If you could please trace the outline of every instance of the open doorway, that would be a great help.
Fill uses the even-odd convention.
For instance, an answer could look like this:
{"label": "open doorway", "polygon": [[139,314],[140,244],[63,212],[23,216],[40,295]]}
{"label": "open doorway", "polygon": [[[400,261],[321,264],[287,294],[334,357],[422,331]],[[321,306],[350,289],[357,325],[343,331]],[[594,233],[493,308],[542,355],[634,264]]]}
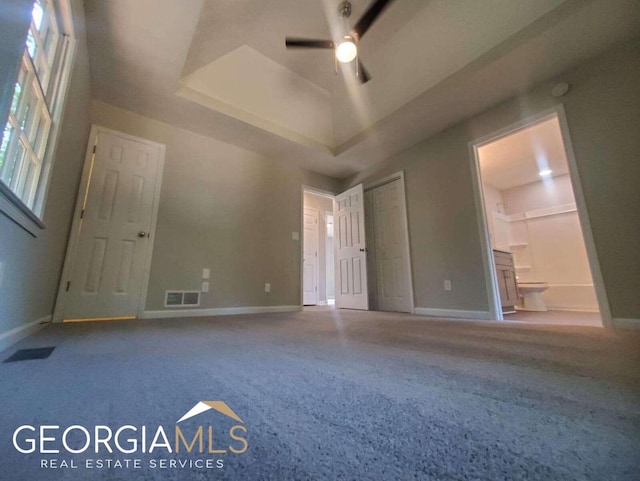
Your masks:
{"label": "open doorway", "polygon": [[404,172],[398,172],[366,186],[359,184],[336,196],[303,186],[302,294],[304,307],[327,305],[343,309],[374,310],[412,313],[414,309],[404,177]]}
{"label": "open doorway", "polygon": [[326,219],[326,238],[325,242],[326,262],[326,288],[327,304],[330,306],[335,306],[335,276],[334,253],[334,220],[333,211],[325,211]]}
{"label": "open doorway", "polygon": [[320,306],[333,305],[335,301],[333,257],[333,196],[329,194],[304,188],[303,193],[302,276],[302,294],[304,306]]}
{"label": "open doorway", "polygon": [[497,312],[495,318],[513,321],[553,324],[602,326],[603,318],[598,293],[603,286],[594,280],[593,268],[597,266],[595,254],[584,238],[586,212],[580,212],[581,202],[576,200],[576,191],[581,192],[578,181],[573,174],[572,158],[567,147],[558,112],[553,112],[474,145],[479,186],[482,202],[488,264],[487,269],[491,300]]}

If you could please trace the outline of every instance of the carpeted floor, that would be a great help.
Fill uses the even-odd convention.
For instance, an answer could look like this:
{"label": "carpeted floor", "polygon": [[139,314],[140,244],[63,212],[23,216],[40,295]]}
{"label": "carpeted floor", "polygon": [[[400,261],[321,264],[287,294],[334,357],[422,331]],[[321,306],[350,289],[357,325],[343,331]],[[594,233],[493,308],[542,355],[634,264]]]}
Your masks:
{"label": "carpeted floor", "polygon": [[[327,310],[294,313],[193,319],[53,325],[2,354],[3,361],[19,348],[56,347],[49,358],[0,364],[0,480],[142,480],[153,479],[308,480],[640,480],[640,334],[585,327],[560,327],[430,320],[416,316]],[[152,433],[162,424],[172,444],[176,421],[200,401],[223,400],[241,418],[249,448],[243,453],[168,453],[161,446],[152,453],[108,453],[102,444],[95,454],[94,443],[82,454],[65,453],[60,440],[64,428],[81,424],[92,434],[97,424],[114,430],[123,425],[146,426]],[[214,426],[214,444],[242,447],[242,443],[225,438],[227,426],[240,423],[212,410],[179,424],[186,432],[198,423]],[[44,448],[63,452],[39,454],[39,434],[21,430],[15,442],[27,451],[30,437],[36,440],[36,452],[22,455],[13,446],[14,431],[24,424],[61,426],[45,429]],[[221,460],[225,467],[160,467],[159,461]],[[141,468],[95,467],[97,460],[139,459]],[[67,440],[72,449],[81,449],[84,439],[77,428]],[[51,468],[51,459],[71,463],[78,467]]]}

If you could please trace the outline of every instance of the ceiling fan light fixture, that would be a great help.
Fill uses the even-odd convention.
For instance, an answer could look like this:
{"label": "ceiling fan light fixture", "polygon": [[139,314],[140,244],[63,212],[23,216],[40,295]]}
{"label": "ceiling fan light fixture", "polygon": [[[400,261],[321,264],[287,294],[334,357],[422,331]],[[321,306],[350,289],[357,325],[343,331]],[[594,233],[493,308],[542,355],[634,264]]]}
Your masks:
{"label": "ceiling fan light fixture", "polygon": [[345,36],[343,40],[337,45],[336,50],[336,57],[339,62],[344,63],[348,63],[352,61],[356,58],[357,54],[357,47],[354,38],[350,36]]}
{"label": "ceiling fan light fixture", "polygon": [[338,16],[344,20],[345,28],[341,32],[351,32],[339,41],[285,37],[285,45],[287,49],[297,49],[301,48],[314,49],[329,49],[334,50],[335,73],[338,73],[340,63],[346,64],[355,61],[355,75],[363,85],[368,82],[371,77],[360,60],[358,49],[359,42],[384,11],[395,0],[368,0],[371,2],[358,21],[349,28],[350,24],[347,20],[351,14],[352,6],[350,0],[343,0],[338,7]]}

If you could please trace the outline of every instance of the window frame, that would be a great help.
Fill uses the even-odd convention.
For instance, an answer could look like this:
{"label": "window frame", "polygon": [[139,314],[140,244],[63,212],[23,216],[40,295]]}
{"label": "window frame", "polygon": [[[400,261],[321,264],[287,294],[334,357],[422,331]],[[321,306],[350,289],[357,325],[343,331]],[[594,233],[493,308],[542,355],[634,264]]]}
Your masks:
{"label": "window frame", "polygon": [[[44,116],[49,129],[47,141],[38,147],[34,141],[35,148],[42,151],[42,155],[32,151],[31,141],[24,143],[28,134],[26,128],[14,133],[11,137],[16,137],[15,142],[21,142],[27,150],[23,162],[26,166],[37,157],[40,164],[37,184],[29,200],[32,206],[30,208],[5,181],[0,180],[0,212],[35,237],[40,236],[47,225],[43,222],[50,181],[59,140],[60,129],[70,85],[71,75],[75,61],[77,47],[76,34],[73,22],[72,8],[70,0],[45,0],[50,2],[57,16],[59,25],[58,53],[59,61],[55,61],[52,70],[48,72],[49,80],[45,90],[40,84],[40,91],[45,97],[38,99],[37,106],[45,111],[34,117],[31,138],[36,139],[38,127],[35,117]],[[27,46],[27,33],[23,51],[18,61],[20,65],[15,83],[26,66],[27,74],[19,103],[22,104],[24,93],[32,87],[31,82],[40,82],[37,72],[39,52],[31,59]],[[16,109],[16,115],[9,113],[0,133],[1,137],[7,124],[14,126],[20,104]],[[43,43],[37,40],[37,48],[41,49]],[[34,25],[32,17],[29,24],[29,31]],[[45,51],[39,55],[48,55]]]}

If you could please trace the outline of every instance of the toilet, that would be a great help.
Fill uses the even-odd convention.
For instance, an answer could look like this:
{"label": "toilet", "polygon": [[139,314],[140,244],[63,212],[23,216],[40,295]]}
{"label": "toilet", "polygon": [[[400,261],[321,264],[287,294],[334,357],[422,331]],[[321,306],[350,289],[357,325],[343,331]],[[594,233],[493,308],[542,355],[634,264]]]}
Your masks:
{"label": "toilet", "polygon": [[519,306],[521,310],[532,311],[548,311],[542,298],[542,293],[548,289],[548,283],[544,282],[518,282],[518,288],[523,299],[522,306]]}

